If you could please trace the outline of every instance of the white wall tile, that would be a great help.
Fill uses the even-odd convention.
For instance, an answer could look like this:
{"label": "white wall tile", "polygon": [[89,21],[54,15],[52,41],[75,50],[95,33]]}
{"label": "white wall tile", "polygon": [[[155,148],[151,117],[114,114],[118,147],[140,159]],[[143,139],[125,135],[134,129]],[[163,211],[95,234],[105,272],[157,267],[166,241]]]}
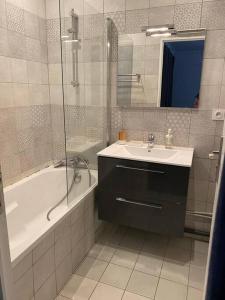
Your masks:
{"label": "white wall tile", "polygon": [[72,274],[72,258],[71,253],[68,255],[67,255],[56,269],[56,274],[57,292],[59,293],[70,278]]}
{"label": "white wall tile", "polygon": [[220,94],[221,87],[218,85],[202,85],[200,91],[200,95],[199,108],[201,109],[205,109],[209,110],[215,108],[216,108],[219,106]]}
{"label": "white wall tile", "polygon": [[221,84],[223,73],[224,60],[222,59],[204,59],[203,64],[202,76],[201,83],[203,85],[216,85]]}
{"label": "white wall tile", "polygon": [[204,55],[205,58],[224,58],[225,56],[224,43],[225,45],[225,30],[208,30],[206,36],[205,46]]}
{"label": "white wall tile", "polygon": [[225,21],[224,17],[225,11],[225,5],[224,1],[213,1],[209,2],[204,2],[203,4],[202,13],[201,26],[208,29],[225,29]]}
{"label": "white wall tile", "polygon": [[0,83],[0,106],[1,108],[8,107],[12,107],[14,106],[13,95],[13,87],[11,83]]}
{"label": "white wall tile", "polygon": [[54,232],[49,233],[51,234],[47,234],[47,236],[41,241],[40,242],[37,246],[33,251],[33,263],[35,264],[41,256],[47,252],[47,250],[53,246],[54,242]]}
{"label": "white wall tile", "polygon": [[24,83],[28,83],[28,79],[27,64],[26,60],[16,59],[11,59],[11,68],[12,78],[13,82]]}
{"label": "white wall tile", "polygon": [[0,56],[0,82],[2,83],[6,82],[10,82],[12,81],[11,70],[10,66],[11,60],[10,58],[4,56]]}
{"label": "white wall tile", "polygon": [[22,277],[32,266],[32,252],[27,255],[26,255],[24,259],[16,265],[13,269],[13,277],[14,281],[16,281]]}
{"label": "white wall tile", "polygon": [[85,0],[84,3],[84,15],[92,14],[96,14],[103,13],[103,6],[104,0]]}
{"label": "white wall tile", "polygon": [[34,288],[36,292],[43,284],[46,280],[54,271],[55,266],[54,253],[54,247],[47,252],[47,253],[41,257],[33,267],[34,277]]}
{"label": "white wall tile", "polygon": [[104,12],[110,12],[121,11],[125,10],[125,0],[113,0],[115,1],[108,0],[104,0]]}
{"label": "white wall tile", "polygon": [[71,251],[71,237],[70,233],[68,234],[62,238],[57,240],[56,244],[55,245],[55,263],[57,267],[62,261]]}
{"label": "white wall tile", "polygon": [[32,298],[33,294],[33,273],[31,268],[30,270],[23,275],[15,284],[15,294],[18,300],[29,300]]}
{"label": "white wall tile", "polygon": [[25,106],[30,105],[29,92],[29,88],[28,84],[17,83],[13,83],[13,94],[14,104],[17,106]]}
{"label": "white wall tile", "polygon": [[159,7],[164,6],[175,5],[176,1],[177,0],[150,0],[150,7]]}
{"label": "white wall tile", "polygon": [[165,6],[167,7],[162,7],[150,8],[149,13],[149,25],[154,25],[169,24],[173,24],[174,18],[174,6]]}
{"label": "white wall tile", "polygon": [[141,0],[137,2],[138,1],[132,0],[126,0],[126,10],[140,9],[149,8],[149,0]]}
{"label": "white wall tile", "polygon": [[61,64],[50,64],[48,65],[49,77],[49,83],[55,85],[53,84],[57,84],[60,85],[62,81],[62,71]]}
{"label": "white wall tile", "polygon": [[50,85],[50,103],[52,104],[61,105],[63,104],[62,91],[62,86],[60,85]]}
{"label": "white wall tile", "polygon": [[36,14],[34,15],[39,15],[39,2],[42,0],[23,0],[24,9],[31,13]]}
{"label": "white wall tile", "polygon": [[53,273],[45,282],[35,295],[35,300],[53,300],[55,299],[57,295],[56,288],[56,280],[55,273]]}
{"label": "white wall tile", "polygon": [[52,19],[59,18],[59,2],[57,2],[54,0],[46,0],[46,18],[48,19]]}

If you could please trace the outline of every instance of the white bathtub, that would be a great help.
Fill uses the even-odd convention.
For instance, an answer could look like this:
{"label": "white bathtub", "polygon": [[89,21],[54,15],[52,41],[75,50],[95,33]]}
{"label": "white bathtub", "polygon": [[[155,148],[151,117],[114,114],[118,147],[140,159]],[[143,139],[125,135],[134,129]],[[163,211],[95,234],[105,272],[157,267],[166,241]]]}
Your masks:
{"label": "white bathtub", "polygon": [[[50,214],[51,221],[48,221],[46,217],[49,210],[59,201],[63,198],[67,191],[66,187],[67,183],[66,178],[66,168],[57,168],[49,167],[34,174],[4,189],[4,193],[6,206],[7,223],[8,227],[11,259],[14,266],[19,261],[33,248],[37,245],[41,238],[42,238],[66,215],[88,194],[94,189],[97,184],[97,171],[91,170],[92,178],[91,187],[89,187],[88,173],[87,170],[81,170],[82,179],[80,183],[75,183],[69,197],[69,206],[66,200]],[[73,170],[68,168],[68,177],[70,183],[73,176]]]}

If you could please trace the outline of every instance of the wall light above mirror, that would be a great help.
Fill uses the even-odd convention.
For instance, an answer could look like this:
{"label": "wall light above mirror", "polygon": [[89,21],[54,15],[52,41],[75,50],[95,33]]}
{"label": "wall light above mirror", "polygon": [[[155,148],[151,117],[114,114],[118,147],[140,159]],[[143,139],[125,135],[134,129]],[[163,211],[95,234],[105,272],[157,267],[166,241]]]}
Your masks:
{"label": "wall light above mirror", "polygon": [[134,107],[174,107],[197,108],[199,104],[199,97],[205,39],[205,29],[179,31],[175,30],[173,25],[162,25],[154,27],[142,27],[143,33],[129,34],[121,34],[118,38],[118,55],[117,78],[117,102],[119,106]]}

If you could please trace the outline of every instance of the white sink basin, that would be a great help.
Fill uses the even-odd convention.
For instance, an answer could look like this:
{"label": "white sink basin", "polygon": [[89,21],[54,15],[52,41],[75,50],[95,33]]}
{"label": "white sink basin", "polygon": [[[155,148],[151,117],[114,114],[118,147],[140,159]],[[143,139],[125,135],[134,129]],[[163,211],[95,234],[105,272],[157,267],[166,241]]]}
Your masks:
{"label": "white sink basin", "polygon": [[140,156],[150,158],[155,158],[168,159],[177,154],[177,150],[163,148],[155,147],[151,148],[153,149],[149,149],[146,147],[140,147],[124,146],[127,152],[132,155],[135,156]]}
{"label": "white sink basin", "polygon": [[142,161],[159,163],[173,165],[188,167],[191,167],[192,163],[194,150],[193,148],[179,147],[173,147],[170,149],[165,148],[165,146],[159,145],[155,145],[151,150],[146,143],[129,143],[122,145],[118,143],[115,143],[101,151],[97,154],[98,156],[113,157],[122,159],[137,160]]}

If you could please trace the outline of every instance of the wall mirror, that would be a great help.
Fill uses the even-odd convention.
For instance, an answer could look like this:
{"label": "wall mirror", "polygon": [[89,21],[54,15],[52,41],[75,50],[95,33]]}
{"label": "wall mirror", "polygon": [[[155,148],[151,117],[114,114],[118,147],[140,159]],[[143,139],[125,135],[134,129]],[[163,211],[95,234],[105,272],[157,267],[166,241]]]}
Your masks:
{"label": "wall mirror", "polygon": [[149,36],[144,33],[137,33],[135,34],[122,34],[118,36],[118,55],[117,78],[117,104],[121,106],[130,107],[171,107],[198,108],[204,48],[205,38],[205,34],[192,35],[186,36],[167,36],[164,34]]}

